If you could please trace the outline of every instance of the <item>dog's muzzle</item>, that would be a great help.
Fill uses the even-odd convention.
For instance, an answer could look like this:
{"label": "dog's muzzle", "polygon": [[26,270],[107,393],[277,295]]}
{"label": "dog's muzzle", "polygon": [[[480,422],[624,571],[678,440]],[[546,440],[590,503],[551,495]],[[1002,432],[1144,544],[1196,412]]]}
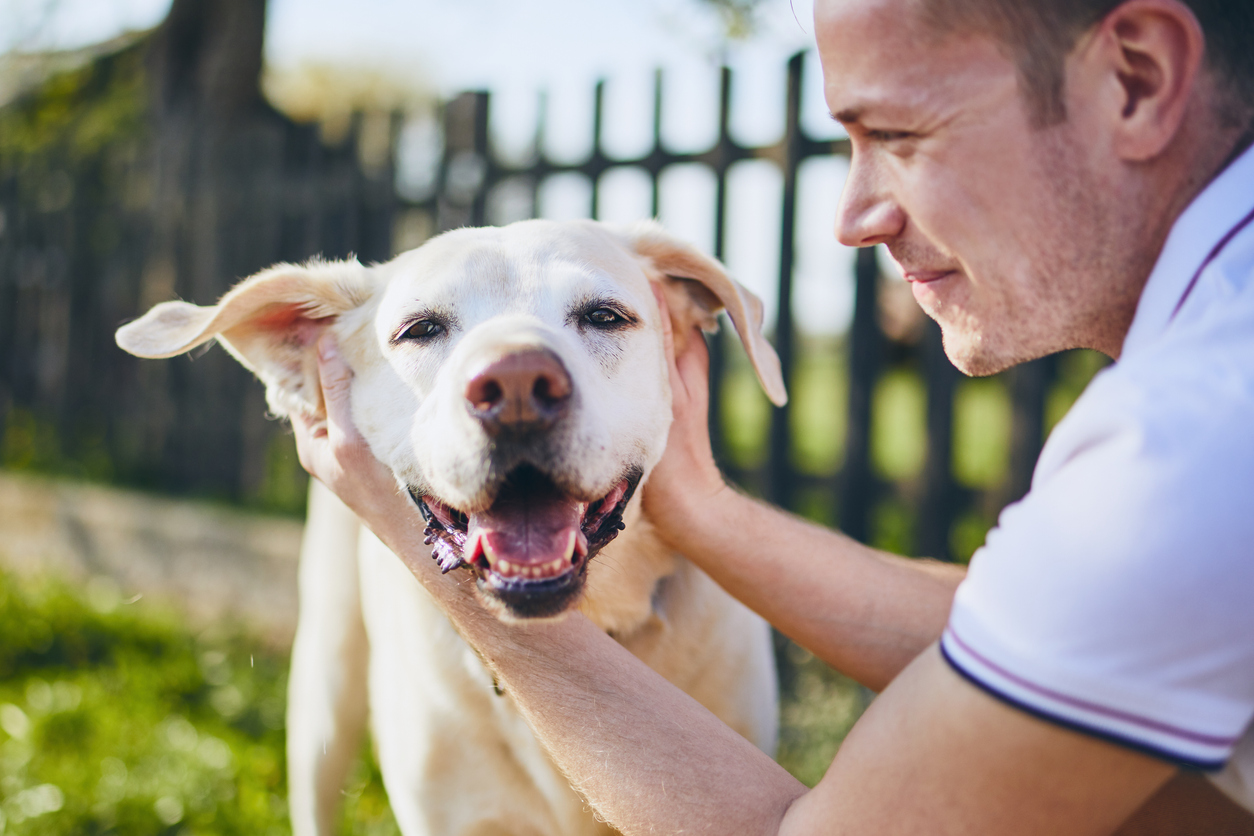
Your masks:
{"label": "dog's muzzle", "polygon": [[464,565],[476,575],[481,592],[500,603],[511,616],[518,618],[552,617],[572,607],[582,589],[589,560],[625,527],[621,517],[642,475],[634,469],[616,483],[607,494],[592,503],[571,498],[546,475],[528,464],[510,473],[489,508],[466,514],[430,497],[410,492],[427,521],[426,540],[444,573]]}

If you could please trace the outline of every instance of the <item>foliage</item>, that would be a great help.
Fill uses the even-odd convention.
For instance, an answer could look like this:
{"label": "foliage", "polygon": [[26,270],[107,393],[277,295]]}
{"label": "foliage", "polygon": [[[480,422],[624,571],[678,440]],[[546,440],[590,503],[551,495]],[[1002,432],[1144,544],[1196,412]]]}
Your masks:
{"label": "foliage", "polygon": [[[0,815],[0,834],[263,834],[288,832],[283,765],[286,655],[270,650],[238,630],[216,629],[197,635],[180,625],[175,614],[120,600],[108,584],[96,582],[79,591],[57,581],[22,581],[0,573]],[[375,770],[365,761],[349,784],[346,819],[348,833],[395,832]]]}
{"label": "foliage", "polygon": [[53,421],[39,419],[32,411],[14,406],[6,414],[0,438],[0,466],[7,470],[33,472],[98,482],[108,482],[114,479],[116,472],[102,431],[87,427],[70,439],[63,439]]}
{"label": "foliage", "polygon": [[871,697],[871,693],[830,668],[807,651],[787,641],[782,649],[781,667],[786,673],[782,678],[780,742],[777,761],[804,784],[813,787],[827,770],[846,735],[863,712]]}
{"label": "foliage", "polygon": [[702,0],[703,4],[713,9],[718,15],[722,23],[726,37],[731,40],[741,40],[749,37],[755,32],[757,23],[756,18],[758,7],[762,4],[762,0]]}
{"label": "foliage", "polygon": [[31,202],[47,211],[68,203],[76,179],[62,169],[68,167],[79,170],[113,156],[133,153],[137,143],[146,135],[147,98],[142,49],[134,46],[67,72],[54,74],[37,90],[0,110],[0,173],[17,173],[23,187],[40,189]]}
{"label": "foliage", "polygon": [[[28,409],[11,407],[0,423],[0,468],[17,472],[34,473],[98,483],[121,485],[142,489],[152,487],[139,474],[122,473],[112,457],[104,432],[89,420],[81,421],[70,434],[61,433],[55,422]],[[304,518],[308,476],[299,463],[291,433],[278,433],[267,443],[260,482],[251,492],[237,499],[200,495],[200,499],[225,502],[230,505],[260,512]]]}

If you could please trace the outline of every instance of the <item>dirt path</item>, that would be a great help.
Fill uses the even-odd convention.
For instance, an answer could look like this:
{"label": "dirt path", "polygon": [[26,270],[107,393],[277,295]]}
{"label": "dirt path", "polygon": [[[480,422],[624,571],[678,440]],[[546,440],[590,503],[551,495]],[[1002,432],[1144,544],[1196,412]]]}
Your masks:
{"label": "dirt path", "polygon": [[164,499],[134,492],[28,476],[0,471],[0,565],[22,574],[53,573],[86,585],[89,593],[103,600],[129,601],[140,595],[156,603],[176,606],[186,612],[189,622],[198,626],[225,619],[243,621],[271,644],[290,646],[297,614],[296,570],[302,527],[298,521],[256,515],[202,503]]}

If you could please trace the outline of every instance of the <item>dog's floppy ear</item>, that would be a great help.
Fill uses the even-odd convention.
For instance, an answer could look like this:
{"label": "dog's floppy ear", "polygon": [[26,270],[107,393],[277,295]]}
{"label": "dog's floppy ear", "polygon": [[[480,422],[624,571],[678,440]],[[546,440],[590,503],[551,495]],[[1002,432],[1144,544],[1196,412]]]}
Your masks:
{"label": "dog's floppy ear", "polygon": [[670,310],[678,350],[682,350],[682,341],[696,324],[708,333],[717,329],[717,313],[723,309],[727,311],[762,386],[772,403],[780,407],[788,400],[777,354],[763,334],[763,305],[756,295],[729,277],[723,266],[716,260],[668,234],[657,223],[649,221],[627,227],[626,234],[635,252],[644,259],[650,278],[661,286]]}
{"label": "dog's floppy ear", "polygon": [[368,282],[367,269],[355,261],[313,262],[304,265],[278,264],[233,286],[214,307],[203,307],[176,300],[158,304],[140,318],[117,330],[116,343],[127,352],[145,358],[165,358],[184,353],[215,338],[266,385],[270,410],[283,417],[298,412],[317,417],[324,413],[316,359],[316,343],[326,326],[338,316],[361,305],[367,297]]}

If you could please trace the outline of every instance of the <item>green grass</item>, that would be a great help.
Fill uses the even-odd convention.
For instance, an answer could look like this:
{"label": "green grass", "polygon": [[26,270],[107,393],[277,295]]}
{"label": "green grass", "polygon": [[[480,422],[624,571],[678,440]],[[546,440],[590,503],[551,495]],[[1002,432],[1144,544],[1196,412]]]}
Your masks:
{"label": "green grass", "polygon": [[[100,835],[289,834],[284,765],[284,718],[287,657],[236,628],[196,633],[180,623],[177,614],[144,604],[120,602],[109,585],[97,583],[78,587],[47,578],[28,580],[0,572],[0,833],[5,836]],[[819,779],[864,704],[864,692],[797,647],[788,646],[789,685],[783,700],[779,762],[810,786]],[[376,768],[366,749],[345,789],[341,833],[382,836],[398,833]]]}
{"label": "green grass", "polygon": [[784,649],[784,668],[790,672],[782,684],[778,762],[807,786],[814,786],[827,770],[844,738],[865,709],[871,694],[851,680],[834,671],[807,651],[789,642]]}
{"label": "green grass", "polygon": [[[175,613],[119,601],[99,584],[80,589],[49,579],[31,581],[0,574],[0,816],[0,834],[278,834],[290,832],[286,809],[283,731],[287,658],[240,631],[227,629],[195,634],[180,623]],[[345,833],[373,834],[396,832],[375,770],[364,760],[348,786]]]}
{"label": "green grass", "polygon": [[1008,389],[999,378],[962,379],[955,390],[953,469],[956,480],[967,487],[988,489],[997,487],[1008,472],[1012,423],[1012,405]]}

